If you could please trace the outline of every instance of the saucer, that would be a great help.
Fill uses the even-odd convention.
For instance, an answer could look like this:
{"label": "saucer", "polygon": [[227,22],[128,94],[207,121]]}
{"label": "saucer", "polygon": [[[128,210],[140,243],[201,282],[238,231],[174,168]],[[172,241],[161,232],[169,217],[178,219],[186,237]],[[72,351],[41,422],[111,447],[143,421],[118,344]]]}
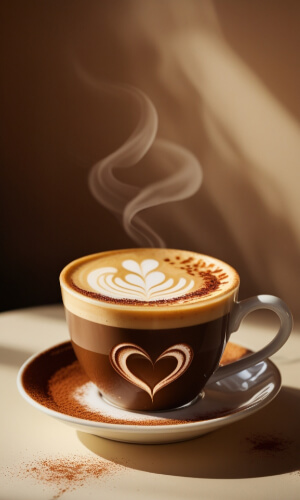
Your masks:
{"label": "saucer", "polygon": [[113,406],[101,397],[97,388],[87,377],[82,370],[76,358],[70,342],[65,342],[30,357],[19,370],[17,381],[18,390],[25,400],[39,410],[81,431],[116,441],[145,444],[178,442],[194,438],[235,422],[252,414],[270,403],[280,390],[281,378],[279,370],[271,361],[267,359],[245,370],[217,382],[206,385],[204,392],[190,404],[176,410],[148,413],[124,410]]}

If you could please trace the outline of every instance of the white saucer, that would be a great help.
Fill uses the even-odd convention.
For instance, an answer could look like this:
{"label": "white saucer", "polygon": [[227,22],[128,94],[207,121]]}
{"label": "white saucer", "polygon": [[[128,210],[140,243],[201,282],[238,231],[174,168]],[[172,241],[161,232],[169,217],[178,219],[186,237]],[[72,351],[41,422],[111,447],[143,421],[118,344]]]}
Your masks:
{"label": "white saucer", "polygon": [[65,342],[31,357],[20,368],[17,381],[19,391],[25,400],[41,411],[64,422],[78,430],[105,438],[122,442],[150,444],[176,442],[194,438],[246,417],[270,403],[280,390],[281,384],[281,378],[280,373],[276,366],[269,360],[261,362],[249,369],[205,387],[205,393],[203,398],[199,397],[196,401],[188,406],[176,410],[152,413],[143,413],[123,410],[112,406],[100,396],[96,387],[86,379],[83,384],[78,386],[72,396],[84,409],[88,408],[92,415],[97,415],[96,419],[83,419],[68,413],[54,400],[48,390],[48,380],[62,368],[66,368],[73,363],[74,369],[81,370],[78,365],[70,342]]}

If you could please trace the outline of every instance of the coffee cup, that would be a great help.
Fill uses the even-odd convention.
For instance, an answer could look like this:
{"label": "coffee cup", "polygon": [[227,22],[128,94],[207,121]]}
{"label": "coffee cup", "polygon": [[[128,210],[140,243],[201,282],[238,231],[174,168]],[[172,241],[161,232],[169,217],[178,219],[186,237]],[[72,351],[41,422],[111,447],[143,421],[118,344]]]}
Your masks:
{"label": "coffee cup", "polygon": [[[108,402],[126,410],[151,411],[174,409],[191,403],[199,397],[208,382],[214,382],[250,367],[270,356],[280,349],[287,340],[292,330],[292,316],[286,304],[279,298],[268,295],[260,295],[238,302],[239,274],[231,266],[215,258],[190,251],[160,248],[137,248],[103,252],[79,258],[66,266],[60,274],[61,291],[71,340],[77,359],[91,381],[97,386],[102,397]],[[220,360],[231,334],[237,331],[244,317],[256,309],[269,309],[277,314],[280,320],[279,330],[271,342],[258,351],[224,366],[220,366]]]}

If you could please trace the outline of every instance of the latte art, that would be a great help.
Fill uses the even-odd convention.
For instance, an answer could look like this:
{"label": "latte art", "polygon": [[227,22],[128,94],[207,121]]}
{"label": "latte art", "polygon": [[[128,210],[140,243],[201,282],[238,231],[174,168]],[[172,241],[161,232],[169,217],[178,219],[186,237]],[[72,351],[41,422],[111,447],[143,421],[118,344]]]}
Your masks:
{"label": "latte art", "polygon": [[215,258],[189,251],[163,248],[133,248],[135,249],[114,250],[90,255],[77,259],[66,266],[60,276],[63,300],[67,309],[79,316],[94,322],[111,326],[134,328],[166,329],[174,327],[194,325],[218,318],[228,313],[239,286],[239,277],[235,270],[225,263]]}
{"label": "latte art", "polygon": [[[139,346],[134,344],[128,344],[124,343],[115,346],[110,353],[110,361],[113,367],[119,375],[121,375],[125,380],[147,392],[153,401],[155,394],[162,389],[176,380],[186,372],[192,361],[193,357],[193,350],[188,344],[177,344],[170,347],[166,350],[153,362],[151,358],[147,352]],[[152,388],[151,385],[134,374],[127,364],[127,359],[134,355],[138,355],[150,362],[153,367],[161,360],[168,357],[176,359],[176,366],[169,374],[153,386]]]}
{"label": "latte art", "polygon": [[122,267],[131,273],[125,275],[123,280],[118,274],[118,269],[113,267],[105,267],[96,269],[90,272],[87,277],[88,283],[92,289],[99,293],[112,298],[128,298],[145,301],[152,301],[177,297],[185,294],[193,288],[194,284],[194,280],[181,277],[176,281],[171,277],[169,277],[163,272],[156,270],[159,266],[159,262],[154,259],[145,259],[140,264],[134,260],[123,260]]}

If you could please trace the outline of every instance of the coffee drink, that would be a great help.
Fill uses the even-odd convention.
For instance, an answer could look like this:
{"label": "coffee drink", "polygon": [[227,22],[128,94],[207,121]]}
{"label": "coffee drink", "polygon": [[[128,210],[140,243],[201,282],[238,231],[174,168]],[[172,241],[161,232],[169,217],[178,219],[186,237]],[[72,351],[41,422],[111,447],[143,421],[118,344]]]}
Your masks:
{"label": "coffee drink", "polygon": [[110,402],[123,408],[137,410],[159,410],[173,408],[187,404],[196,398],[217,368],[232,329],[229,327],[233,308],[235,307],[239,284],[239,276],[233,268],[217,259],[188,251],[168,249],[139,249],[119,250],[86,256],[71,263],[61,272],[60,282],[73,348],[78,359],[88,376],[98,387],[102,396]]}

